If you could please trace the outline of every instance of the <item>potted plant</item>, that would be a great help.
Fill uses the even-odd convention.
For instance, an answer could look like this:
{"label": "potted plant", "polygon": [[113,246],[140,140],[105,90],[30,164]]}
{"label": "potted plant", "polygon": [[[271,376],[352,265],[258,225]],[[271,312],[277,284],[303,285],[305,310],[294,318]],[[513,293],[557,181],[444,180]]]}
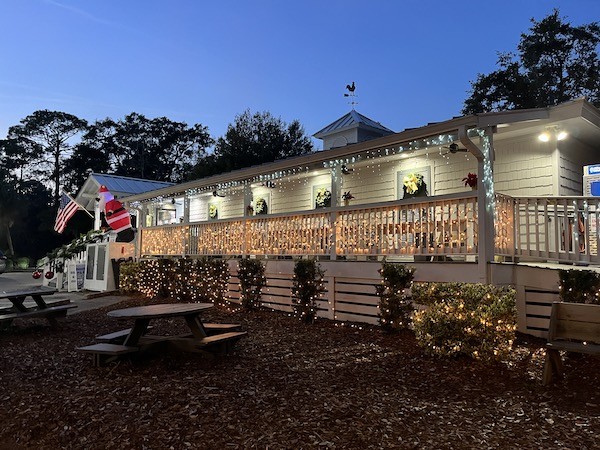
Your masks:
{"label": "potted plant", "polygon": [[477,183],[478,179],[477,178],[477,174],[471,173],[469,172],[467,176],[462,181],[464,182],[465,186],[469,186],[472,190],[476,190],[477,188]]}
{"label": "potted plant", "polygon": [[344,204],[344,206],[348,206],[350,201],[350,200],[355,198],[349,191],[343,193],[342,197]]}

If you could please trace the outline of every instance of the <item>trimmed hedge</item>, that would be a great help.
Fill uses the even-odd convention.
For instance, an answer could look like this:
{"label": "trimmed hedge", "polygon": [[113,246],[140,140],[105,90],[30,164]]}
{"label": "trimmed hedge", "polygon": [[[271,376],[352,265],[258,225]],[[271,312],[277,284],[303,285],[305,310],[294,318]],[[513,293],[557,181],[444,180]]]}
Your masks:
{"label": "trimmed hedge", "polygon": [[486,360],[501,360],[511,351],[516,329],[516,310],[515,289],[481,284],[455,283],[414,283],[412,290],[414,302],[428,306],[428,308],[415,313],[413,317],[413,326],[419,344],[427,354],[438,356],[452,356],[463,355]]}
{"label": "trimmed hedge", "polygon": [[139,292],[148,298],[163,297],[172,297],[182,301],[212,302],[216,304],[224,304],[228,289],[229,269],[227,261],[216,259],[201,258],[203,259],[180,259],[176,260],[168,259],[145,260],[135,263],[123,263],[120,267],[120,287],[123,292]]}

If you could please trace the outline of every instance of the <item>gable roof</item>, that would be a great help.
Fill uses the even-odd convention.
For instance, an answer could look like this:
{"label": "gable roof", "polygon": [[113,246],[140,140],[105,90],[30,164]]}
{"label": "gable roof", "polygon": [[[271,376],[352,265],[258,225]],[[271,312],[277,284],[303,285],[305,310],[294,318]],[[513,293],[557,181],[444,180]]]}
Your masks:
{"label": "gable roof", "polygon": [[175,185],[173,183],[165,182],[113,175],[105,174],[100,174],[92,172],[81,188],[77,195],[76,200],[79,204],[88,210],[93,212],[99,187],[102,185],[106,186],[109,192],[116,198],[120,198],[132,195],[139,194]]}
{"label": "gable roof", "polygon": [[315,137],[321,139],[331,134],[353,128],[361,128],[379,131],[383,135],[395,133],[378,122],[377,122],[361,114],[354,110],[353,110],[338,119],[325,127],[313,135]]}

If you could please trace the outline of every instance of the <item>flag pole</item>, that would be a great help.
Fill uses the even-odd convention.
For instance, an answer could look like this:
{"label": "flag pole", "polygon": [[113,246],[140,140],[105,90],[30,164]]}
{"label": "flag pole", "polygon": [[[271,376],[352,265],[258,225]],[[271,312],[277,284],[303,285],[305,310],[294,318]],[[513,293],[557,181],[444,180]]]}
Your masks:
{"label": "flag pole", "polygon": [[65,189],[61,189],[62,194],[63,193],[80,208],[84,210],[93,220],[94,218],[94,216],[85,208],[81,205],[68,193],[63,190]]}

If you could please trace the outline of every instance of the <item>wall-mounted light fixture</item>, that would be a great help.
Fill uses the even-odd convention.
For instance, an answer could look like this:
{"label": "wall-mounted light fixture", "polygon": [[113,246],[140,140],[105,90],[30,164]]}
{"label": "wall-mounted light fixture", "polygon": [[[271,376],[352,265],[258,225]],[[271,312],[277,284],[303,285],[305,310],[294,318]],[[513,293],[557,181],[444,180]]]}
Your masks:
{"label": "wall-mounted light fixture", "polygon": [[564,140],[568,137],[568,133],[566,131],[562,130],[555,126],[556,127],[550,127],[546,128],[543,132],[538,135],[538,139],[542,142],[548,142],[553,136],[559,141]]}
{"label": "wall-mounted light fixture", "polygon": [[223,194],[218,193],[217,189],[216,191],[215,189],[212,193],[213,197],[225,197],[225,195]]}
{"label": "wall-mounted light fixture", "polygon": [[345,164],[341,166],[341,170],[342,174],[347,175],[354,171],[354,169],[348,168]]}

